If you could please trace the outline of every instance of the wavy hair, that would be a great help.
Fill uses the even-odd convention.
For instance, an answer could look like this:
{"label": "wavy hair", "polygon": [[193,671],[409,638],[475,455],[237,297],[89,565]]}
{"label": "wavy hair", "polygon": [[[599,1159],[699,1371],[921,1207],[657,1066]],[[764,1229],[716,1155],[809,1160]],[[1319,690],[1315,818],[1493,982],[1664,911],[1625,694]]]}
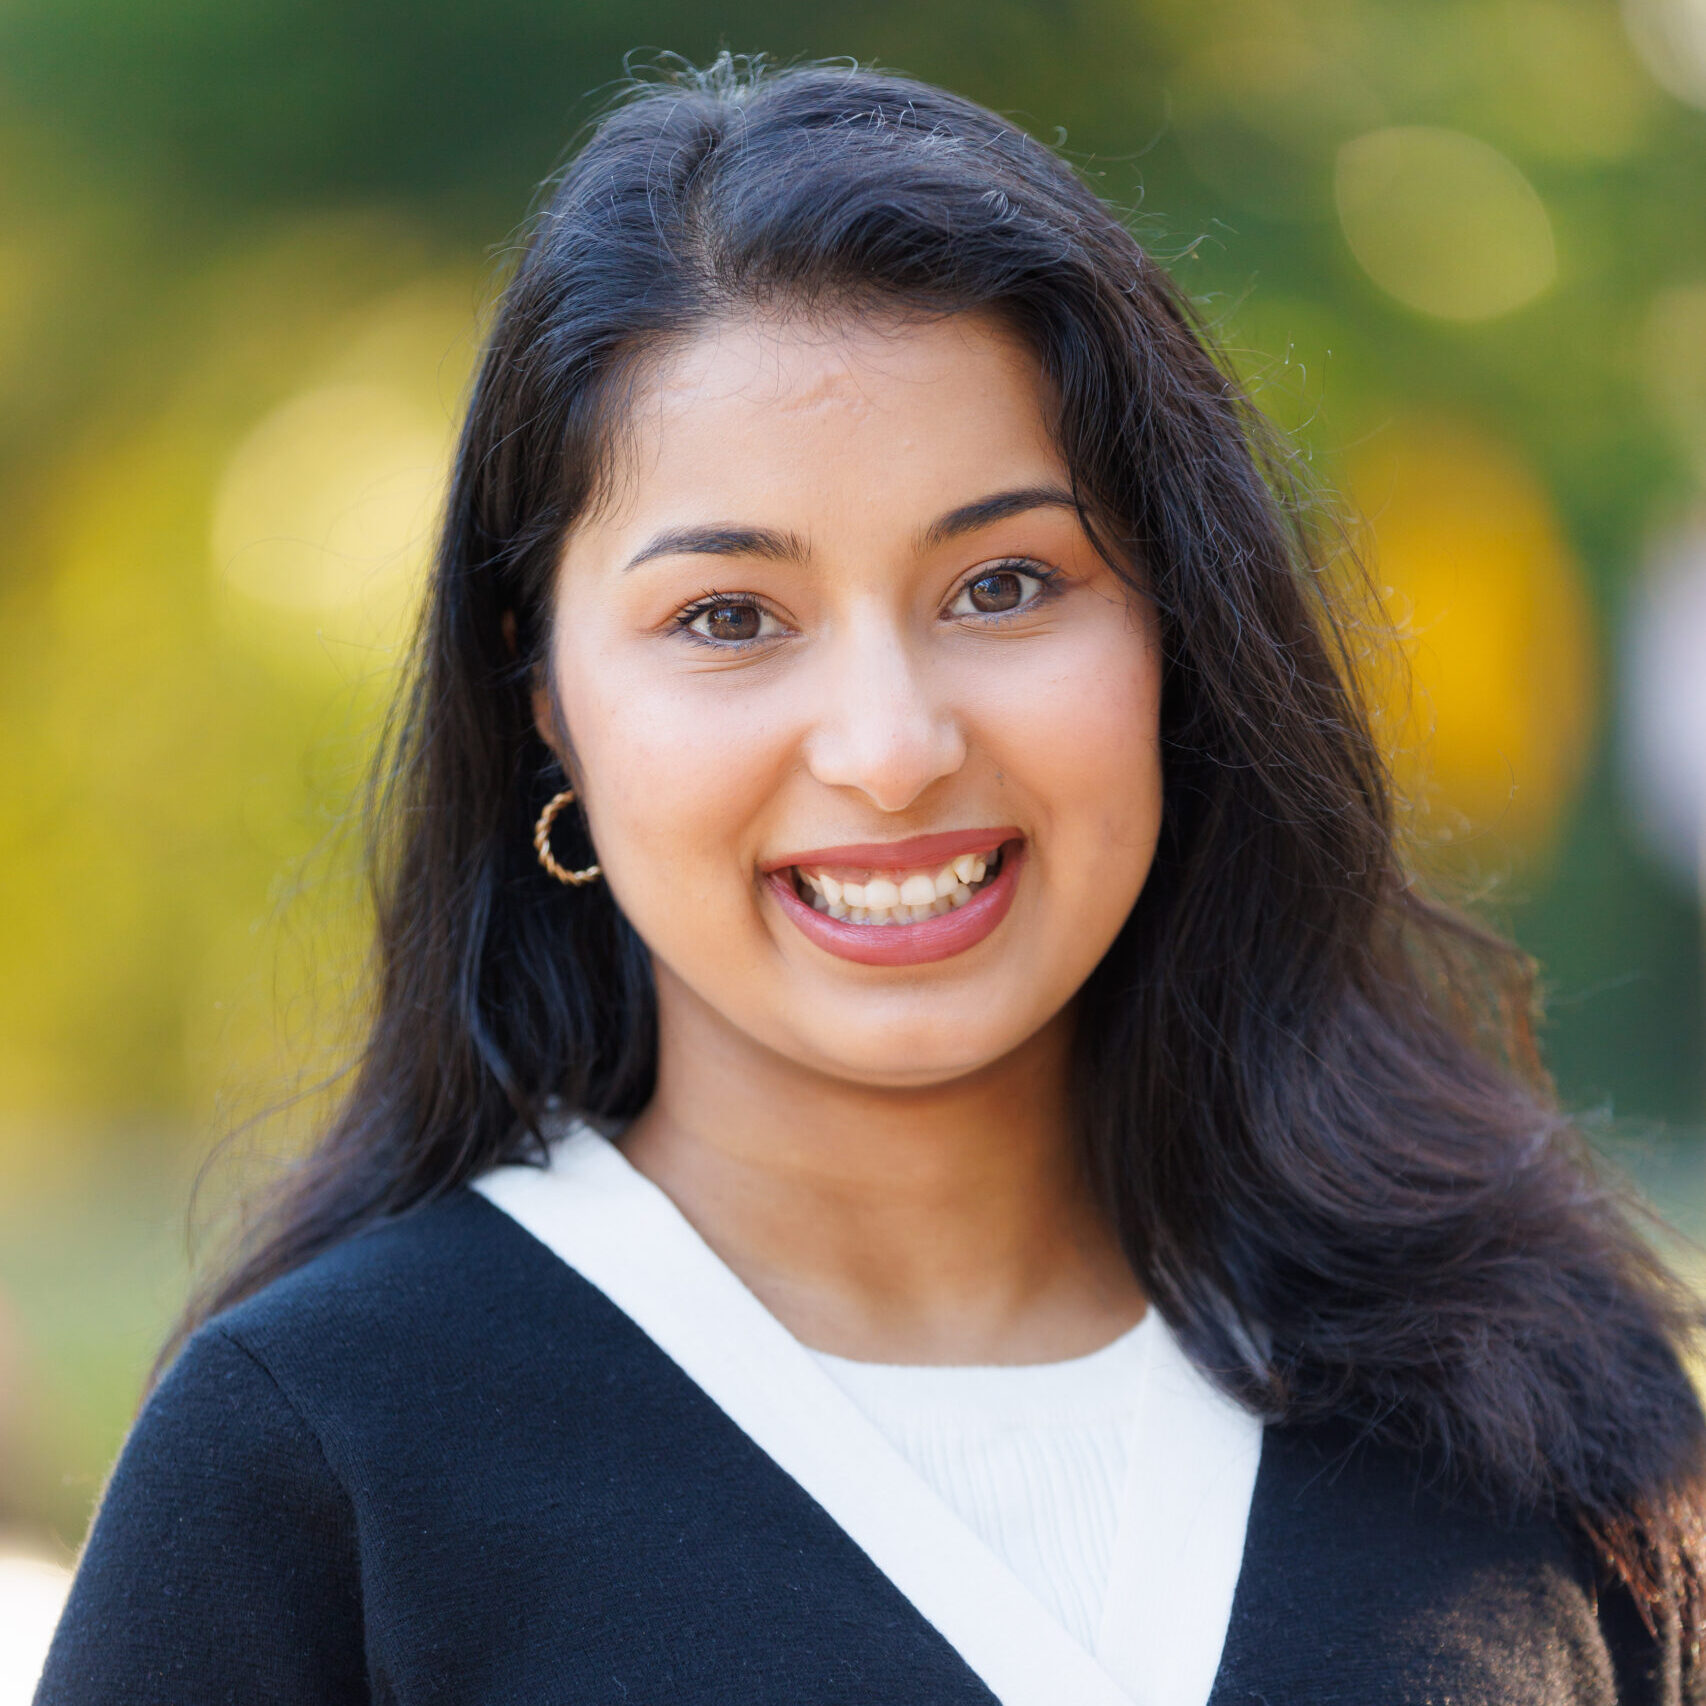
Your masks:
{"label": "wavy hair", "polygon": [[1580,1137],[1556,1108],[1533,1046],[1531,969],[1515,950],[1419,894],[1404,867],[1387,777],[1321,553],[1263,424],[1214,357],[1184,297],[1110,209],[1054,153],[996,114],[923,83],[841,66],[767,72],[727,61],[633,90],[596,126],[540,211],[503,298],[465,421],[422,629],[371,800],[377,921],[376,1009],[346,1100],[316,1149],[279,1183],[235,1262],[191,1304],[180,1333],[375,1220],[403,1213],[499,1163],[538,1154],[548,1105],[621,1120],[646,1104],[655,1071],[656,1008],[647,952],[604,888],[566,892],[536,866],[530,826],[560,779],[530,714],[561,540],[597,491],[637,363],[722,317],[765,308],[995,314],[1033,351],[1059,400],[1055,432],[1087,522],[1115,560],[1140,563],[1163,630],[1164,827],[1151,875],[1128,921],[1082,993],[1075,1078],[1081,1139],[1137,1275],[1198,1363],[1236,1398],[1275,1421],[1342,1420],[1405,1447],[1510,1511],[1547,1511],[1576,1528],[1652,1624],[1700,1612],[1706,1431],[1682,1364],[1697,1312],[1593,1173]]}

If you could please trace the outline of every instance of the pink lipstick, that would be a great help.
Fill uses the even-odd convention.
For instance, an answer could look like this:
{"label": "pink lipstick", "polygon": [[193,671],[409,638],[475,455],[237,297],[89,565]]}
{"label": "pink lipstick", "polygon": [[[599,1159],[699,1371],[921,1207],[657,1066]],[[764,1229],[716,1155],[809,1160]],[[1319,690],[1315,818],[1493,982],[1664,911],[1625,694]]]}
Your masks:
{"label": "pink lipstick", "polygon": [[[815,850],[764,864],[765,883],[791,921],[816,945],[840,958],[872,966],[900,966],[930,963],[964,953],[994,931],[1012,903],[1024,859],[1025,841],[1016,829],[953,832],[894,843],[849,845]],[[999,856],[999,867],[961,905],[915,922],[867,923],[836,917],[803,899],[795,884],[795,868],[816,873],[842,871],[860,875],[921,869],[972,854],[990,862]]]}

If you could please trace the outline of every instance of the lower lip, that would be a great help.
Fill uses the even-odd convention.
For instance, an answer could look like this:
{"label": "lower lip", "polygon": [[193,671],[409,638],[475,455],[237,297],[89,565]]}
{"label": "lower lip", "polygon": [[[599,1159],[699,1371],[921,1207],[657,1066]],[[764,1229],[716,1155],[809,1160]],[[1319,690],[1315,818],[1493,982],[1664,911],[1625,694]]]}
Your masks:
{"label": "lower lip", "polygon": [[951,912],[920,922],[902,925],[859,925],[833,918],[809,905],[798,896],[787,872],[771,872],[766,881],[786,913],[810,941],[838,957],[866,965],[883,966],[918,965],[951,958],[966,951],[989,936],[1006,915],[1016,890],[1024,843],[1007,843],[999,873],[967,903]]}

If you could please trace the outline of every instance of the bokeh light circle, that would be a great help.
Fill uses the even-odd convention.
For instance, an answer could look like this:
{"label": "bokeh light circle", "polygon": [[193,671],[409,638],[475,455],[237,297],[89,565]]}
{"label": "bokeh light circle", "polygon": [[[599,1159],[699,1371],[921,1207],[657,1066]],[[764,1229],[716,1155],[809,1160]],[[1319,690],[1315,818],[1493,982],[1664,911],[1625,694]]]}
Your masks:
{"label": "bokeh light circle", "polygon": [[1553,282],[1558,265],[1551,220],[1537,192],[1513,162],[1485,141],[1456,131],[1428,126],[1398,126],[1369,132],[1341,146],[1336,161],[1334,190],[1341,227],[1353,255],[1375,284],[1406,306],[1436,318],[1467,323],[1495,318],[1529,303]]}
{"label": "bokeh light circle", "polygon": [[359,382],[324,385],[298,394],[277,407],[256,425],[232,455],[221,480],[213,511],[211,545],[214,567],[231,587],[264,604],[320,615],[366,604],[387,615],[407,601],[427,546],[443,477],[446,427],[405,392],[382,384]]}
{"label": "bokeh light circle", "polygon": [[1648,71],[1660,85],[1683,101],[1706,108],[1706,0],[1624,0],[1623,13],[1629,36]]}
{"label": "bokeh light circle", "polygon": [[1371,528],[1371,567],[1404,648],[1408,670],[1374,682],[1382,728],[1402,787],[1426,812],[1419,831],[1424,841],[1491,832],[1504,850],[1533,857],[1550,848],[1584,767],[1595,724],[1596,674],[1592,613],[1582,579],[1541,482],[1511,448],[1454,419],[1411,418],[1382,434],[1352,461],[1350,487]]}

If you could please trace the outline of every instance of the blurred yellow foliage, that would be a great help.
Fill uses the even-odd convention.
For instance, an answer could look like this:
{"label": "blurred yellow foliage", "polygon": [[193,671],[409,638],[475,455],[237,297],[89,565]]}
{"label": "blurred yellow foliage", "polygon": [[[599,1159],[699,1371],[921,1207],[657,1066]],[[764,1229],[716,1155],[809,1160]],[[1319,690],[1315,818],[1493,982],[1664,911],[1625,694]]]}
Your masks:
{"label": "blurred yellow foliage", "polygon": [[1415,830],[1423,843],[1489,831],[1510,852],[1532,856],[1546,851],[1583,770],[1594,728],[1596,687],[1593,617],[1579,571],[1540,483],[1515,453],[1470,426],[1420,417],[1383,432],[1352,459],[1348,471],[1351,494],[1371,530],[1370,568],[1401,639],[1409,670],[1381,683],[1380,723],[1395,753],[1398,778],[1421,814]]}
{"label": "blurred yellow foliage", "polygon": [[454,425],[475,349],[477,268],[422,270],[420,252],[373,220],[358,234],[336,223],[294,232],[230,263],[209,287],[220,306],[203,327],[199,358],[168,393],[109,414],[57,458],[19,529],[33,573],[8,589],[4,625],[25,644],[4,682],[3,757],[11,784],[0,799],[6,929],[0,936],[0,1110],[23,1131],[47,1114],[62,1125],[158,1110],[177,1126],[188,1109],[201,1127],[227,1088],[240,1106],[270,1099],[342,1043],[337,1016],[356,992],[366,933],[354,837],[342,834],[393,678],[431,541]]}

